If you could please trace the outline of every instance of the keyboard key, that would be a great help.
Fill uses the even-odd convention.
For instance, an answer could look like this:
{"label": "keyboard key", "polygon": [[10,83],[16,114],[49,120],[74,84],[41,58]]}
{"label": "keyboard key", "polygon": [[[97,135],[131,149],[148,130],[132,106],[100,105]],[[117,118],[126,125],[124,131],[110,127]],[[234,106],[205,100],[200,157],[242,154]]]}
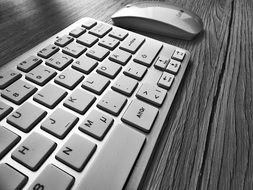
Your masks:
{"label": "keyboard key", "polygon": [[[20,140],[21,139],[20,136],[19,136],[14,133],[10,131],[4,127],[0,125],[0,159],[2,159],[4,155],[10,151],[10,149],[12,149]],[[0,183],[0,188],[1,186],[1,181]],[[0,176],[1,178],[1,174]]]}
{"label": "keyboard key", "polygon": [[128,66],[124,71],[123,73],[126,75],[138,80],[141,80],[144,76],[147,71],[147,67],[134,62],[130,62]]}
{"label": "keyboard key", "polygon": [[97,98],[88,92],[81,89],[77,89],[65,100],[63,105],[78,113],[83,115],[90,107],[95,101],[96,99]]}
{"label": "keyboard key", "polygon": [[121,49],[133,54],[136,53],[136,52],[141,46],[144,42],[145,40],[143,37],[135,35],[129,35],[123,42],[120,46],[120,50]]}
{"label": "keyboard key", "polygon": [[121,93],[127,96],[131,96],[134,91],[136,88],[138,84],[138,82],[136,80],[131,78],[124,75],[121,75],[116,81],[111,88],[116,91]]}
{"label": "keyboard key", "polygon": [[76,28],[69,33],[69,35],[73,36],[74,37],[78,37],[84,33],[85,33],[86,29],[82,27],[78,27]]}
{"label": "keyboard key", "polygon": [[93,143],[84,138],[76,134],[73,134],[68,140],[65,144],[59,151],[56,155],[56,159],[62,162],[73,169],[79,172],[81,172],[88,161],[96,149],[96,145]]}
{"label": "keyboard key", "polygon": [[12,107],[6,104],[2,101],[0,99],[0,121],[10,113],[13,109]]}
{"label": "keyboard key", "polygon": [[109,37],[110,36],[122,41],[124,39],[126,39],[124,38],[128,35],[127,31],[117,28],[113,28],[113,30],[109,33]]}
{"label": "keyboard key", "polygon": [[47,46],[46,47],[39,51],[37,55],[41,57],[46,59],[53,55],[55,53],[59,50],[59,47],[58,47],[54,45],[51,44]]}
{"label": "keyboard key", "polygon": [[185,51],[180,49],[176,49],[173,54],[172,57],[174,59],[179,61],[183,61],[185,55]]}
{"label": "keyboard key", "polygon": [[47,112],[36,106],[28,102],[26,102],[20,107],[10,115],[9,115],[7,119],[7,123],[8,123],[21,130],[26,133],[28,132],[38,123],[46,116]]}
{"label": "keyboard key", "polygon": [[83,88],[88,90],[94,93],[99,95],[102,94],[102,93],[106,88],[109,84],[110,82],[110,80],[103,76],[95,73],[93,73],[83,82],[82,86]]}
{"label": "keyboard key", "polygon": [[56,143],[55,143],[47,138],[37,133],[34,132],[28,136],[14,151],[12,154],[12,158],[29,169],[33,171],[36,171],[53,151],[56,147]]}
{"label": "keyboard key", "polygon": [[122,125],[117,125],[113,130],[109,137],[96,157],[93,164],[89,167],[77,189],[79,190],[86,189],[109,189],[107,190],[116,189],[123,189],[125,183],[143,146],[145,142],[145,136],[138,132],[126,126]]}
{"label": "keyboard key", "polygon": [[109,60],[105,60],[102,64],[100,64],[97,70],[97,72],[103,75],[112,79],[114,79],[120,71],[121,70],[121,66],[120,65]]}
{"label": "keyboard key", "polygon": [[28,178],[24,175],[7,164],[2,164],[4,163],[0,164],[0,189],[3,190],[17,190],[22,189],[27,182],[28,180]]}
{"label": "keyboard key", "polygon": [[41,86],[45,85],[45,84],[53,78],[57,73],[52,69],[48,67],[43,65],[39,65],[28,73],[26,74],[25,78],[30,81]]}
{"label": "keyboard key", "polygon": [[62,70],[68,66],[73,60],[71,57],[61,53],[57,53],[55,54],[48,59],[46,61],[46,65],[50,66],[56,69],[61,71]]}
{"label": "keyboard key", "polygon": [[125,97],[118,93],[110,90],[106,92],[106,93],[99,102],[98,101],[97,107],[113,115],[118,116],[121,111],[123,108],[127,101],[127,99]]}
{"label": "keyboard key", "polygon": [[87,48],[82,45],[79,44],[74,42],[71,42],[71,43],[64,47],[63,48],[62,52],[71,56],[75,58],[79,57],[79,56],[85,52]]}
{"label": "keyboard key", "polygon": [[101,38],[102,37],[109,32],[112,28],[112,27],[103,23],[100,23],[98,24],[92,28],[89,32],[90,33]]}
{"label": "keyboard key", "polygon": [[35,180],[29,188],[29,190],[44,190],[44,188],[50,190],[69,190],[73,184],[74,182],[74,178],[62,170],[51,164],[49,165],[47,165],[45,169],[42,172]]}
{"label": "keyboard key", "polygon": [[93,20],[89,19],[91,20],[87,20],[82,23],[82,27],[84,27],[88,29],[90,29],[97,24],[97,22]]}
{"label": "keyboard key", "polygon": [[169,57],[161,55],[159,55],[155,61],[155,65],[154,63],[155,68],[162,70],[165,70],[170,60]]}
{"label": "keyboard key", "polygon": [[126,65],[126,63],[130,60],[131,56],[131,54],[127,52],[123,51],[119,49],[114,50],[110,55],[109,58],[110,60],[120,64],[122,65]]}
{"label": "keyboard key", "polygon": [[139,90],[136,95],[138,98],[142,100],[152,104],[156,106],[160,107],[165,99],[167,92],[167,91],[161,88],[156,85],[148,84],[149,83],[144,83]]}
{"label": "keyboard key", "polygon": [[86,33],[82,35],[77,39],[77,42],[88,47],[90,47],[94,45],[98,40],[99,39],[95,36],[91,34],[87,33]]}
{"label": "keyboard key", "polygon": [[36,94],[34,95],[33,100],[51,109],[53,109],[67,94],[67,92],[61,88],[57,86],[52,84],[48,84],[43,88]]}
{"label": "keyboard key", "polygon": [[[136,58],[135,56],[134,61],[149,67],[153,62],[156,56],[159,52],[161,50],[162,46],[160,43],[149,42],[145,42],[137,53]],[[153,48],[150,48],[151,47]]]}
{"label": "keyboard key", "polygon": [[115,49],[115,46],[116,48],[119,44],[119,40],[116,39],[109,36],[105,36],[104,38],[100,40],[99,45],[108,49],[111,50]]}
{"label": "keyboard key", "polygon": [[95,60],[86,56],[82,56],[80,57],[72,64],[72,68],[73,68],[85,74],[89,74],[98,64],[99,63]]}
{"label": "keyboard key", "polygon": [[113,123],[113,118],[108,116],[101,112],[96,110],[92,110],[86,118],[79,127],[79,131],[80,130],[85,133],[86,133],[99,140],[102,140]]}
{"label": "keyboard key", "polygon": [[54,81],[58,84],[64,87],[70,89],[68,90],[72,90],[83,80],[84,76],[80,73],[72,69],[68,68],[66,69],[56,77]]}
{"label": "keyboard key", "polygon": [[65,46],[74,40],[71,36],[67,35],[65,35],[59,38],[55,41],[55,45],[57,45],[61,47],[64,47]]}
{"label": "keyboard key", "polygon": [[1,96],[14,103],[19,105],[21,104],[33,94],[37,91],[37,88],[22,80],[18,80],[8,87],[2,91]]}
{"label": "keyboard key", "polygon": [[24,72],[28,72],[40,64],[43,61],[38,57],[33,55],[29,57],[25,60],[19,63],[17,66],[18,69]]}
{"label": "keyboard key", "polygon": [[139,100],[136,99],[132,101],[121,119],[124,122],[145,132],[149,132],[158,114],[158,109],[150,105]]}
{"label": "keyboard key", "polygon": [[70,113],[62,109],[58,108],[42,123],[41,128],[51,134],[57,137],[58,138],[63,139],[74,126],[77,123],[78,119],[77,117]]}
{"label": "keyboard key", "polygon": [[176,77],[172,74],[165,72],[164,71],[160,78],[157,84],[159,84],[157,85],[165,89],[169,90],[174,80],[174,77]]}
{"label": "keyboard key", "polygon": [[182,63],[173,59],[171,59],[167,67],[166,66],[166,71],[167,71],[173,74],[177,74],[180,68],[181,64]]}
{"label": "keyboard key", "polygon": [[9,70],[9,71],[3,73],[2,71],[0,74],[0,89],[4,89],[5,88],[14,82],[22,76],[21,74],[13,70]]}
{"label": "keyboard key", "polygon": [[103,61],[105,57],[109,54],[109,51],[106,49],[97,45],[95,45],[90,49],[88,50],[86,54],[87,56],[97,60],[99,61]]}

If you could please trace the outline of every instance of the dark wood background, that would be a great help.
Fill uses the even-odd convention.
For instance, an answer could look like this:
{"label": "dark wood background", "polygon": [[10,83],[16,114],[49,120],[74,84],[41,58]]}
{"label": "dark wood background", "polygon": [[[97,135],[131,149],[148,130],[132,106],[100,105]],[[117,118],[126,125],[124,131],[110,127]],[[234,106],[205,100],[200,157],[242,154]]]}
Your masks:
{"label": "dark wood background", "polygon": [[[191,63],[175,100],[172,110],[167,119],[167,126],[162,137],[143,185],[143,189],[237,189],[253,189],[253,50],[253,0],[170,0],[174,4],[196,12],[203,19],[205,32],[192,41],[178,40],[166,37],[154,36],[153,37],[189,50],[192,54]],[[0,0],[0,65],[4,64],[66,27],[70,24],[82,17],[92,17],[106,22],[111,23],[110,15],[126,4],[135,1],[129,0],[17,0]]]}

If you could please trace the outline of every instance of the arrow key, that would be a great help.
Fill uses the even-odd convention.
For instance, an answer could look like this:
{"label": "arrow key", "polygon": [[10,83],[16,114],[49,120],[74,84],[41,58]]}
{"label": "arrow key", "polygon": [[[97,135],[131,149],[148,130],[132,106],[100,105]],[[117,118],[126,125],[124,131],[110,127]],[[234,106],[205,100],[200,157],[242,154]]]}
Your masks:
{"label": "arrow key", "polygon": [[158,86],[159,86],[168,90],[171,86],[174,80],[175,76],[172,74],[165,72],[164,71],[160,78],[158,82]]}

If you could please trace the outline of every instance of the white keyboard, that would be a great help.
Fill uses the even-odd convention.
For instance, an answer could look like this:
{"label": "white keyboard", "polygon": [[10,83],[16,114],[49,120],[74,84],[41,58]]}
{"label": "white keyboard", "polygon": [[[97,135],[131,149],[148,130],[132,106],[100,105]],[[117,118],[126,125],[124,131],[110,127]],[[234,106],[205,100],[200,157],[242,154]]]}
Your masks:
{"label": "white keyboard", "polygon": [[100,190],[137,189],[141,183],[164,123],[169,110],[175,111],[171,106],[188,64],[190,57],[190,53],[183,49],[126,30],[89,18],[83,18],[50,38],[11,62],[0,68],[0,186],[1,190],[25,189],[38,190],[53,190],[76,189]]}

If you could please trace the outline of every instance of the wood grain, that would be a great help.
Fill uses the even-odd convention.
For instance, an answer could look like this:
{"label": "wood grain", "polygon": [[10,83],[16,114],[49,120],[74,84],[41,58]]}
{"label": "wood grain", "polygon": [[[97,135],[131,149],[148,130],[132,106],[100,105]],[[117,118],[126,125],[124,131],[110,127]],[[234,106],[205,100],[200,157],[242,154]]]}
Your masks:
{"label": "wood grain", "polygon": [[[253,4],[252,0],[170,0],[174,4],[196,12],[203,19],[205,31],[192,41],[179,40],[161,36],[149,35],[155,38],[189,50],[192,54],[191,63],[167,119],[165,128],[142,186],[142,189],[247,189],[253,189],[253,77]],[[37,0],[1,0],[0,5],[0,51],[0,66],[8,62],[82,17],[90,17],[111,23],[110,16],[125,4],[136,1],[130,0],[100,0],[96,1],[92,0],[45,0],[41,1]]]}

